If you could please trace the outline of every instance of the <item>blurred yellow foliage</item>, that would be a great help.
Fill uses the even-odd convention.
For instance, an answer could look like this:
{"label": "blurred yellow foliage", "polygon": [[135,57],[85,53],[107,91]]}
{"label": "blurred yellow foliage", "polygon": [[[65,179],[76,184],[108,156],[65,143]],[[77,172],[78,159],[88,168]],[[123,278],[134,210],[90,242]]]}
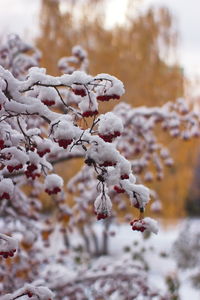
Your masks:
{"label": "blurred yellow foliage", "polygon": [[[123,100],[135,106],[143,105],[154,106],[161,105],[167,101],[176,99],[184,94],[184,78],[183,71],[178,63],[167,64],[167,59],[175,56],[177,44],[177,30],[171,14],[167,8],[150,8],[139,14],[135,13],[134,6],[135,1],[129,1],[127,20],[125,24],[108,29],[105,25],[106,9],[106,1],[96,1],[92,0],[82,1],[68,1],[65,12],[61,10],[57,1],[43,0],[40,15],[40,34],[36,41],[36,45],[43,53],[41,65],[47,68],[48,73],[54,75],[58,74],[57,62],[61,57],[71,55],[71,48],[75,45],[79,44],[87,50],[90,62],[89,73],[93,74],[104,73],[109,73],[116,76],[124,82],[126,93]],[[170,148],[176,165],[170,170],[165,172],[164,182],[156,182],[151,185],[158,192],[164,207],[164,216],[171,218],[184,216],[184,201],[192,174],[196,153],[197,141],[189,141],[185,142],[169,139],[166,134],[163,143]],[[57,166],[57,171],[64,176],[66,181],[78,170],[83,162],[68,161]],[[116,102],[100,106],[101,113],[107,111],[113,107]],[[71,195],[68,201],[72,201]],[[163,136],[162,132],[159,136]]]}

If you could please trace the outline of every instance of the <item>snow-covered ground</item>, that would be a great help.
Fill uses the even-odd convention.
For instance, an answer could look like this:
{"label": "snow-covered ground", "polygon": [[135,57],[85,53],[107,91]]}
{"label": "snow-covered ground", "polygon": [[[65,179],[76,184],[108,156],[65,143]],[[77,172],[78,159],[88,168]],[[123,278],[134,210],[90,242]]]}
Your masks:
{"label": "snow-covered ground", "polygon": [[200,300],[200,290],[195,289],[192,285],[188,278],[188,272],[186,271],[184,272],[178,269],[175,259],[173,256],[173,251],[172,247],[178,236],[181,228],[182,228],[183,222],[180,222],[175,225],[165,228],[160,223],[160,232],[156,235],[152,235],[147,239],[143,239],[141,232],[134,232],[130,230],[127,225],[120,225],[117,229],[117,235],[112,238],[110,245],[110,250],[113,255],[120,255],[125,247],[128,246],[132,249],[133,252],[143,248],[145,249],[144,253],[144,257],[147,262],[149,266],[149,280],[153,286],[165,292],[166,288],[165,279],[168,275],[176,277],[179,279],[180,283],[179,295],[181,300],[186,300],[190,299],[195,300]]}
{"label": "snow-covered ground", "polygon": [[[149,238],[143,238],[143,235],[139,232],[132,231],[130,225],[121,224],[112,226],[109,231],[111,236],[109,240],[109,255],[116,260],[121,260],[126,251],[130,257],[131,261],[135,255],[137,258],[138,252],[148,267],[148,277],[150,285],[161,291],[163,295],[167,289],[166,282],[166,277],[177,278],[180,284],[179,295],[181,300],[200,300],[200,290],[195,289],[192,285],[189,279],[189,275],[188,271],[183,271],[178,268],[176,261],[173,255],[173,245],[177,238],[183,225],[184,221],[181,221],[173,225],[165,227],[163,226],[161,221],[159,225],[160,229],[157,235],[152,234]],[[53,238],[57,250],[63,248],[63,242],[60,235],[57,233]],[[74,234],[70,240],[75,247],[81,244],[81,238],[78,234]],[[102,229],[102,225],[101,221],[96,223],[95,228],[94,228],[100,240]],[[55,255],[55,248],[50,249],[51,255]]]}

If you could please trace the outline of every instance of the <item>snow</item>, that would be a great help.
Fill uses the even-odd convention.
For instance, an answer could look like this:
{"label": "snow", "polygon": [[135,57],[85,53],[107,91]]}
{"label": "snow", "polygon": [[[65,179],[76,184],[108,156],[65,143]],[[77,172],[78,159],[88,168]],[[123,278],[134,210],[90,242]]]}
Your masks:
{"label": "snow", "polygon": [[[160,221],[159,227],[159,232],[156,236],[152,234],[147,240],[142,233],[130,230],[129,225],[125,224],[112,225],[109,230],[108,234],[115,232],[115,234],[110,237],[109,250],[109,255],[107,259],[110,263],[111,259],[121,262],[124,255],[124,249],[128,247],[132,253],[137,253],[143,251],[143,256],[149,266],[149,270],[147,271],[149,284],[153,287],[157,289],[163,294],[167,291],[165,279],[168,276],[178,276],[180,283],[179,295],[181,300],[186,300],[190,299],[195,300],[199,300],[200,292],[193,287],[188,279],[187,273],[179,270],[172,254],[172,247],[179,234],[182,222],[178,222],[172,225],[166,227],[166,225]],[[59,239],[59,231],[52,237],[54,241],[54,247],[51,251],[51,255],[55,253],[62,245],[61,239]],[[71,239],[73,247],[80,245],[82,239],[78,233],[74,232]],[[104,229],[100,220],[95,224],[94,229],[100,238],[101,234]],[[72,269],[68,276],[74,275]],[[105,257],[102,257],[102,261],[105,261]],[[64,268],[62,274],[66,274]],[[128,258],[130,261],[131,257]]]}
{"label": "snow", "polygon": [[63,185],[63,179],[59,176],[56,174],[49,174],[51,175],[47,175],[45,179],[45,188],[48,189],[52,189],[56,187],[62,187]]}
{"label": "snow", "polygon": [[123,127],[122,120],[113,113],[111,112],[109,112],[105,114],[100,116],[100,120],[98,128],[99,133],[102,134],[108,134],[112,133],[117,132],[121,133],[123,131]]}

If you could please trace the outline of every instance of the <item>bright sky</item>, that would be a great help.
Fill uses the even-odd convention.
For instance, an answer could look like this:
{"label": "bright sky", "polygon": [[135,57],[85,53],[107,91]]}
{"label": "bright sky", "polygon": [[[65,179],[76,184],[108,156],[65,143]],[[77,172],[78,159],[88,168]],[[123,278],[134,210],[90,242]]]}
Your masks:
{"label": "bright sky", "polygon": [[[144,8],[151,4],[163,4],[170,8],[177,20],[178,27],[181,35],[181,41],[179,47],[179,59],[185,70],[186,74],[191,75],[200,75],[200,19],[199,15],[200,9],[200,0],[143,0],[142,4]],[[36,35],[38,28],[38,16],[40,0],[0,0],[0,36],[8,32],[16,32],[24,36],[29,40]],[[108,15],[109,13],[108,23],[109,27],[114,22],[123,22],[125,9],[125,4],[127,0],[108,0]]]}

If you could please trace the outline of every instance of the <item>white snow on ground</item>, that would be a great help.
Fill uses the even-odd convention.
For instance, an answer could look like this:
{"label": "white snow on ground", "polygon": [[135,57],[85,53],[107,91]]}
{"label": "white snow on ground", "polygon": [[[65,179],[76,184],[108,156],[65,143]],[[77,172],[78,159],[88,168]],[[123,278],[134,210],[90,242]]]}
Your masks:
{"label": "white snow on ground", "polygon": [[[176,262],[172,254],[172,247],[179,234],[182,222],[164,228],[160,222],[158,235],[151,234],[150,238],[144,239],[142,234],[140,232],[132,231],[131,226],[126,224],[114,225],[110,228],[109,232],[116,232],[116,235],[110,237],[109,251],[111,256],[120,259],[124,253],[125,246],[130,248],[130,253],[141,252],[142,247],[144,249],[143,256],[149,265],[148,276],[150,284],[162,292],[163,294],[166,290],[165,278],[169,275],[179,278],[180,286],[179,292],[180,300],[200,300],[200,290],[195,289],[190,282],[188,272],[179,270],[177,267]],[[52,236],[54,247],[48,250],[48,254],[54,256],[56,252],[63,248],[63,241],[58,231]],[[73,246],[77,246],[81,244],[82,239],[78,233],[74,233],[70,239],[70,243],[72,241]],[[101,221],[97,222],[94,229],[100,238],[103,229]],[[63,268],[63,274],[67,275],[65,268]],[[69,262],[70,264],[70,257]]]}

